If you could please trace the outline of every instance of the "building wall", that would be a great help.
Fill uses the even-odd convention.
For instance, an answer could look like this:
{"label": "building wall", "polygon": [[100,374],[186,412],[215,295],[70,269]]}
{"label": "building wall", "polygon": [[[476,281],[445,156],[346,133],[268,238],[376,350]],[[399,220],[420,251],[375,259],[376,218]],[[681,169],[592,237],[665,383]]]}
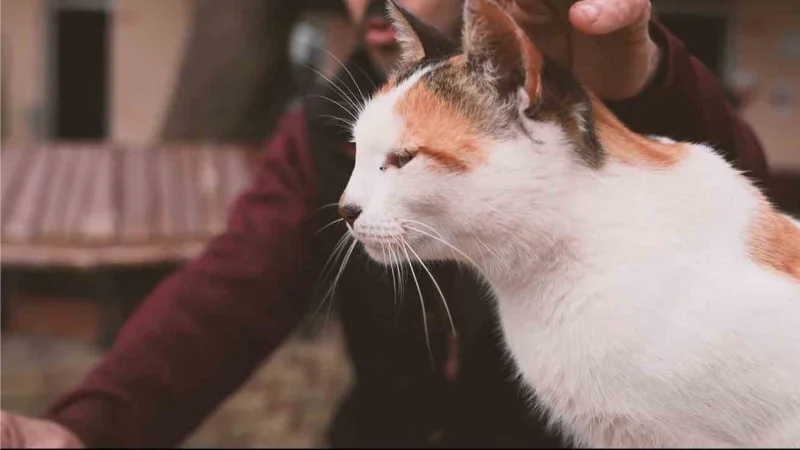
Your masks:
{"label": "building wall", "polygon": [[[724,57],[725,74],[723,82],[731,84],[743,79],[756,88],[741,110],[743,117],[751,125],[762,142],[771,167],[779,171],[800,171],[800,143],[793,135],[800,122],[800,57],[793,59],[783,56],[780,48],[783,38],[791,33],[800,34],[800,0],[691,0],[653,0],[656,13],[660,11],[696,15],[714,15],[727,17],[729,26]],[[772,107],[773,92],[776,88],[785,91],[789,98],[794,97],[795,106],[783,112]],[[800,53],[800,36],[793,42],[795,55]]]}
{"label": "building wall", "polygon": [[160,128],[180,66],[182,53],[190,24],[192,11],[192,0],[118,0],[113,22],[112,63],[112,103],[111,134],[114,140],[134,144],[146,143],[157,139]]}
{"label": "building wall", "polygon": [[[800,171],[800,93],[800,0],[741,1],[735,31],[741,34],[736,42],[737,68],[753,76],[757,87],[757,93],[752,102],[747,105],[743,112],[745,119],[752,125],[766,149],[770,164],[774,169]],[[785,91],[795,103],[785,110],[774,108],[772,98],[776,91]],[[790,35],[794,35],[794,50],[781,47]],[[787,55],[791,51],[795,56]]]}
{"label": "building wall", "polygon": [[4,118],[7,124],[8,142],[24,142],[35,140],[37,136],[37,128],[43,124],[44,107],[46,99],[45,88],[45,36],[43,32],[45,28],[45,0],[3,0],[0,21],[2,56],[3,74],[7,89],[5,93],[11,97],[3,100],[6,104],[3,113],[9,116]]}
{"label": "building wall", "polygon": [[[115,0],[112,11],[110,73],[110,140],[134,144],[146,143],[156,139],[178,70],[190,20],[192,0]],[[45,131],[45,120],[47,104],[47,19],[48,9],[46,0],[3,0],[1,17],[4,76],[10,98],[4,99],[10,118],[6,118],[9,143],[39,140]]]}
{"label": "building wall", "polygon": [[[800,171],[800,145],[795,135],[800,118],[800,60],[783,57],[778,48],[782,39],[792,31],[800,34],[800,0],[751,1],[747,0],[710,0],[691,2],[680,0],[655,0],[656,5],[673,8],[687,8],[690,4],[695,12],[722,10],[731,17],[728,66],[731,71],[745,73],[753,77],[758,86],[757,95],[743,110],[744,117],[753,126],[766,148],[770,163],[774,168]],[[178,71],[192,13],[192,0],[115,0],[112,30],[110,134],[113,140],[135,144],[150,142],[156,139]],[[36,140],[44,130],[46,107],[46,0],[3,0],[1,14],[4,82],[9,98],[4,98],[6,136],[12,143]],[[331,18],[325,28],[329,38],[335,45],[329,50],[343,57],[354,41],[353,30],[339,18]],[[797,104],[784,113],[773,109],[772,95],[776,88],[786,90]],[[338,65],[334,58],[327,58],[325,72],[334,71]]]}

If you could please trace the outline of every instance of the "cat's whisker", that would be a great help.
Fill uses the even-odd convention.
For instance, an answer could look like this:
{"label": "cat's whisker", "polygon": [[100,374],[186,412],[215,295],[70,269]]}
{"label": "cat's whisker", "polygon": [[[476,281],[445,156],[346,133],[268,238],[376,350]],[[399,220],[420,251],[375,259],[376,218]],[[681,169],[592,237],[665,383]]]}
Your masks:
{"label": "cat's whisker", "polygon": [[517,219],[514,218],[507,213],[498,209],[498,208],[484,200],[476,199],[477,200],[488,209],[490,209],[494,214],[498,215],[507,220],[511,223],[517,222]]}
{"label": "cat's whisker", "polygon": [[332,221],[320,228],[318,231],[314,233],[315,237],[317,235],[329,227],[341,222],[345,219],[341,218],[340,218]]}
{"label": "cat's whisker", "polygon": [[386,245],[382,243],[381,248],[382,259],[384,267],[384,274],[385,278],[390,272],[391,274],[393,293],[394,291],[394,276],[391,264],[386,264],[387,256],[387,252]]}
{"label": "cat's whisker", "polygon": [[347,102],[353,107],[355,111],[359,111],[363,106],[363,102],[365,99],[362,93],[362,103],[359,107],[356,98],[357,98],[356,94],[351,91],[348,93],[327,76],[323,73],[317,70],[313,67],[307,64],[302,64],[307,68],[311,70],[324,79],[334,88],[336,89],[338,93],[342,95],[343,99]]}
{"label": "cat's whisker", "polygon": [[312,216],[318,213],[324,209],[336,206],[338,206],[338,202],[333,202],[321,206],[316,209],[312,214]]}
{"label": "cat's whisker", "polygon": [[455,251],[462,256],[467,259],[467,261],[474,265],[477,268],[481,266],[477,264],[474,260],[461,250],[456,247],[442,238],[438,237],[419,229],[406,225],[405,228],[418,233],[422,234],[443,244]]}
{"label": "cat's whisker", "polygon": [[[314,45],[314,47],[323,51],[329,54],[345,71],[350,72],[343,62],[336,56],[328,50],[318,45]],[[363,74],[377,91],[378,86],[370,75],[365,72],[359,65],[355,67]],[[356,86],[360,85],[356,82]],[[351,75],[350,75],[353,80],[352,73]]]}
{"label": "cat's whisker", "polygon": [[519,218],[516,218],[503,211],[483,200],[479,200],[486,208],[490,210],[495,214],[506,220],[505,223],[501,225],[509,231],[507,232],[512,232],[516,234],[521,234],[528,237],[537,238],[533,234],[524,227],[521,227],[514,225],[520,222]]}
{"label": "cat's whisker", "polygon": [[[386,259],[386,247],[384,243],[381,243],[381,250],[382,260],[385,261]],[[385,277],[387,274],[388,268],[386,264],[384,264],[383,270],[384,268],[383,276]]]}
{"label": "cat's whisker", "polygon": [[[328,50],[320,46],[314,46],[325,52],[335,60],[344,70],[348,75],[358,90],[361,98],[366,100],[366,97],[362,90],[360,89],[359,84],[355,79],[350,70],[346,66],[338,57]],[[374,85],[374,81],[370,80]],[[352,94],[355,95],[355,93]]]}
{"label": "cat's whisker", "polygon": [[420,221],[412,219],[405,219],[406,221],[423,227],[426,228],[434,233],[439,236],[441,236],[441,233],[434,227],[430,225]]}
{"label": "cat's whisker", "polygon": [[355,124],[353,121],[343,118],[335,116],[324,114],[320,114],[320,117],[324,117],[332,119],[340,122],[346,125],[352,130],[354,128]]}
{"label": "cat's whisker", "polygon": [[[336,98],[333,98],[317,94],[306,94],[305,97],[318,97],[327,100],[336,104],[349,113],[351,117],[355,118],[356,114],[360,109],[357,103],[351,97],[346,95],[334,84],[333,87],[340,91],[333,93]],[[343,101],[349,108],[345,108],[339,101],[339,100]]]}
{"label": "cat's whisker", "polygon": [[[394,302],[395,308],[399,307],[398,306],[398,287],[397,285],[398,281],[395,275],[395,264],[392,249],[390,245],[387,252],[389,256],[389,262],[387,265],[390,271],[392,279],[392,283]],[[383,249],[386,249],[386,245],[383,245]]]}
{"label": "cat's whisker", "polygon": [[[330,318],[335,290],[339,280],[346,267],[347,264],[358,242],[354,237],[353,241],[343,259],[338,272],[331,285],[325,297],[328,302],[328,311],[326,319],[326,327],[328,323]],[[349,236],[352,238],[352,235]]]}
{"label": "cat's whisker", "polygon": [[309,94],[304,97],[319,98],[330,102],[340,107],[344,111],[349,114],[354,121],[358,119],[355,112],[351,111],[339,102],[335,100],[325,96],[319,95]]}
{"label": "cat's whisker", "polygon": [[429,356],[432,365],[434,363],[432,350],[430,342],[429,332],[427,324],[427,314],[425,308],[422,291],[415,273],[411,259],[406,249],[407,245],[403,239],[401,247],[406,256],[406,261],[411,272],[419,296],[423,322],[424,333]]}
{"label": "cat's whisker", "polygon": [[407,248],[416,258],[419,263],[429,276],[440,296],[446,312],[448,317],[452,332],[454,335],[457,334],[453,319],[447,302],[445,297],[438,283],[433,275],[424,262],[417,253],[407,242],[402,242]]}
{"label": "cat's whisker", "polygon": [[[501,257],[489,246],[484,242],[479,237],[473,230],[469,230],[469,232],[472,236],[476,243],[484,248],[489,254],[493,256],[495,260],[501,262],[508,269],[508,263],[506,259]],[[483,252],[480,253],[483,255]]]}
{"label": "cat's whisker", "polygon": [[[326,274],[329,267],[334,267],[330,264],[336,260],[340,259],[346,246],[348,239],[352,237],[349,233],[343,233],[342,237],[338,241],[331,254],[320,272],[319,278],[317,281],[317,286],[324,285],[327,278]],[[312,314],[311,318],[315,318],[321,309],[325,305],[325,301],[327,297],[327,292],[326,295],[322,298]]]}
{"label": "cat's whisker", "polygon": [[320,272],[320,277],[324,280],[325,275],[331,264],[335,259],[337,259],[342,250],[345,248],[348,238],[352,237],[348,232],[344,232],[335,246],[328,259],[323,267]]}
{"label": "cat's whisker", "polygon": [[402,260],[398,254],[397,250],[394,246],[390,245],[391,254],[393,265],[397,271],[398,283],[398,294],[401,305],[404,299],[406,280],[405,274],[403,268]]}

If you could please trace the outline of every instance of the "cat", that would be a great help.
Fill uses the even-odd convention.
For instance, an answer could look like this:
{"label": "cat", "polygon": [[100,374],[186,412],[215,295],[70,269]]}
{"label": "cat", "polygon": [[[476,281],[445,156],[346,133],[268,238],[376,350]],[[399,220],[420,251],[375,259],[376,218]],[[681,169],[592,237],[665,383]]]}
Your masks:
{"label": "cat", "polygon": [[355,166],[339,204],[341,213],[371,259],[386,265],[414,261],[458,261],[479,271],[492,292],[507,348],[534,403],[573,445],[585,447],[800,447],[800,223],[775,210],[759,189],[708,146],[639,135],[630,130],[568,72],[544,57],[509,15],[491,0],[466,0],[461,45],[455,47],[392,2],[389,8],[402,45],[402,61],[387,83],[364,104],[352,129],[356,150]]}

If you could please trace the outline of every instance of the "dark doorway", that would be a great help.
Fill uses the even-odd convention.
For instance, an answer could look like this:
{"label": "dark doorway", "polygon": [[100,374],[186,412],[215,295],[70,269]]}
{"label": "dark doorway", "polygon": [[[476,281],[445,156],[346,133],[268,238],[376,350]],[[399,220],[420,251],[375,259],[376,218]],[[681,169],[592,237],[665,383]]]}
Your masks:
{"label": "dark doorway", "polygon": [[697,15],[670,13],[662,13],[658,15],[659,22],[666,26],[672,33],[685,43],[686,47],[718,77],[723,76],[723,57],[726,44],[727,22],[726,17],[707,15]]}
{"label": "dark doorway", "polygon": [[67,140],[101,140],[107,138],[108,94],[108,67],[109,63],[107,31],[109,26],[108,13],[101,10],[57,9],[53,17],[55,60],[54,82],[55,86],[54,119],[53,138]]}

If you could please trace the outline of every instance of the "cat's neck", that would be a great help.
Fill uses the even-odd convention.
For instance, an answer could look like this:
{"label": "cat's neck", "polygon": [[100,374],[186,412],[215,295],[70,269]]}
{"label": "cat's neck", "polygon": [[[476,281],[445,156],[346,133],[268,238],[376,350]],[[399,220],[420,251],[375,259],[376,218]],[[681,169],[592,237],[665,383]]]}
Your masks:
{"label": "cat's neck", "polygon": [[[545,291],[549,297],[558,297],[573,285],[590,278],[595,280],[614,276],[626,267],[635,267],[658,252],[669,253],[673,257],[690,256],[714,245],[733,250],[746,245],[741,236],[746,234],[758,202],[751,186],[718,155],[708,148],[681,143],[682,159],[667,168],[655,168],[646,161],[633,159],[632,146],[654,145],[652,141],[636,135],[626,137],[613,129],[614,121],[599,126],[612,156],[627,153],[628,159],[610,158],[600,170],[570,177],[568,188],[557,190],[566,196],[552,198],[548,204],[537,206],[537,211],[517,205],[505,212],[507,233],[484,240],[491,252],[476,248],[471,256],[478,260],[481,272],[504,301],[530,302]],[[658,141],[652,151],[669,151],[669,147],[658,147]]]}

